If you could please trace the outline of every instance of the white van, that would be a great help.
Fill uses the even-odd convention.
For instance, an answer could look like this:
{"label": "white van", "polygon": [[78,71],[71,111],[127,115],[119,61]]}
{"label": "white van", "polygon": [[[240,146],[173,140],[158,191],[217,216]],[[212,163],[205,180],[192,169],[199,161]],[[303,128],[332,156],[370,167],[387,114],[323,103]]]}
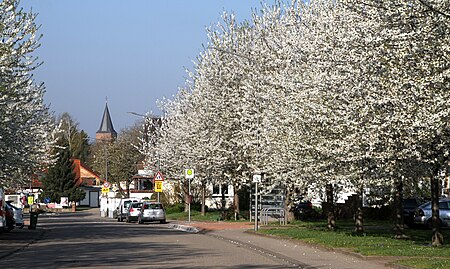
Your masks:
{"label": "white van", "polygon": [[132,203],[137,202],[141,202],[141,199],[139,198],[122,198],[118,206],[115,211],[116,215],[118,221],[121,222],[125,219],[126,219],[126,215],[129,207],[130,207]]}

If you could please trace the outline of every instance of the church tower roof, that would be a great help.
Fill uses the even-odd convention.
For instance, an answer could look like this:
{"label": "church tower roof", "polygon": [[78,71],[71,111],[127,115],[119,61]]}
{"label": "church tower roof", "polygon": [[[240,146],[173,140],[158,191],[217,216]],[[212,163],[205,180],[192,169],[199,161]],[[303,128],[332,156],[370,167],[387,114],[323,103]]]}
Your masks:
{"label": "church tower roof", "polygon": [[113,125],[109,111],[107,103],[106,103],[103,115],[101,122],[100,127],[96,134],[96,140],[111,140],[116,138],[117,137],[117,133],[114,129]]}

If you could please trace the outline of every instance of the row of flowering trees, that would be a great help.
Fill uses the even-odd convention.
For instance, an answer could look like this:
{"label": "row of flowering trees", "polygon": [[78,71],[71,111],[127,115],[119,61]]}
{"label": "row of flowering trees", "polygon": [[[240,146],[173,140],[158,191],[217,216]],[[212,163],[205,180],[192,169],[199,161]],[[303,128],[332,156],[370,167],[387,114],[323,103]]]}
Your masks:
{"label": "row of flowering trees", "polygon": [[[187,83],[172,100],[164,100],[161,105],[165,113],[155,149],[145,148],[148,165],[156,164],[156,156],[169,178],[181,178],[184,168],[195,168],[199,186],[225,182],[232,185],[236,193],[242,186],[250,184],[252,172],[260,170],[274,183],[282,182],[288,190],[296,186],[307,186],[314,184],[320,190],[334,185],[343,186],[361,195],[365,188],[389,187],[400,211],[404,181],[414,183],[425,177],[431,179],[435,218],[439,193],[439,174],[448,167],[449,141],[450,83],[450,0],[414,0],[385,1],[365,0],[315,0],[263,6],[260,11],[253,13],[251,20],[238,23],[233,14],[224,13],[222,22],[207,29],[209,41],[200,55]],[[436,218],[432,243],[440,246],[443,242]],[[362,204],[360,200],[356,221],[356,231],[363,231]],[[398,210],[397,236],[403,236],[401,215]]]}
{"label": "row of flowering trees", "polygon": [[39,38],[36,34],[38,28],[35,22],[36,15],[31,12],[26,12],[19,7],[19,0],[5,0],[0,2],[0,186],[11,187],[23,184],[26,179],[39,168],[52,162],[51,149],[54,144],[55,124],[51,113],[43,100],[44,86],[33,79],[32,72],[40,65],[33,53],[39,46]]}

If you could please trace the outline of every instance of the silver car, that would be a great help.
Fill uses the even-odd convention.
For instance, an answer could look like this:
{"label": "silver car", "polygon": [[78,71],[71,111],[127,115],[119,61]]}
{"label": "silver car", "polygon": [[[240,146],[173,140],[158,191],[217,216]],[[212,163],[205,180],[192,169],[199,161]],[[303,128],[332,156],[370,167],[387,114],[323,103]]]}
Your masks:
{"label": "silver car", "polygon": [[8,207],[12,209],[14,216],[15,225],[21,229],[24,227],[23,209],[17,207],[13,205],[11,201],[7,201],[6,204]]}
{"label": "silver car", "polygon": [[[420,205],[416,210],[414,216],[414,223],[420,225],[425,225],[431,228],[431,221],[432,215],[431,202],[427,202],[427,203]],[[441,226],[450,226],[450,198],[443,198],[439,200],[439,218]]]}
{"label": "silver car", "polygon": [[126,214],[126,222],[130,222],[137,221],[142,206],[142,202],[133,202],[129,207]]}
{"label": "silver car", "polygon": [[141,224],[145,222],[156,221],[160,221],[160,223],[165,223],[166,221],[166,217],[165,210],[162,204],[157,202],[143,202],[138,218],[138,223]]}

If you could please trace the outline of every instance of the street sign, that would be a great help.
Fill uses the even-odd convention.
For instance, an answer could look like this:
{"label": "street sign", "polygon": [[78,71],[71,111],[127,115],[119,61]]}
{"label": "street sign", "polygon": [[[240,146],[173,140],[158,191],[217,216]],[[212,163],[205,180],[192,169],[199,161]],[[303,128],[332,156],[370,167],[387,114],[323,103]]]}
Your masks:
{"label": "street sign", "polygon": [[102,189],[102,193],[107,193],[111,190],[108,188],[107,188],[103,187]]}
{"label": "street sign", "polygon": [[154,178],[154,181],[164,181],[164,179],[161,173],[158,171]]}
{"label": "street sign", "polygon": [[194,177],[194,169],[185,169],[185,178],[188,179],[193,179]]}
{"label": "street sign", "polygon": [[32,195],[28,196],[28,204],[30,205],[34,204],[34,196],[30,196]]}
{"label": "street sign", "polygon": [[155,192],[162,192],[163,188],[163,181],[159,180],[157,181],[155,181]]}
{"label": "street sign", "polygon": [[103,188],[110,188],[111,187],[111,183],[109,182],[104,182],[103,184]]}
{"label": "street sign", "polygon": [[262,178],[260,174],[254,174],[253,177],[253,183],[261,183],[261,178]]}

